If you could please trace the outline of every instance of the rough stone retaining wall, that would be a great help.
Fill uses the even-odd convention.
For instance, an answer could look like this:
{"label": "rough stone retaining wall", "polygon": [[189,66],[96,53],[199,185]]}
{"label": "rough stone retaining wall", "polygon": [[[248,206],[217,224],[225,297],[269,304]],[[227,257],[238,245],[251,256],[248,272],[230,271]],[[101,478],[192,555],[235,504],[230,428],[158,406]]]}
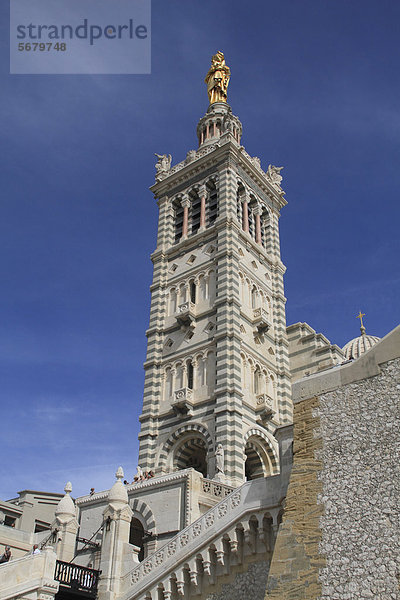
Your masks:
{"label": "rough stone retaining wall", "polygon": [[[372,349],[370,359],[366,354],[364,378],[357,360],[339,377],[340,385],[333,386],[331,378],[324,390],[324,374],[319,375],[315,382],[315,390],[321,390],[321,395],[295,398],[294,413],[294,459],[285,512],[276,543],[268,580],[266,599],[271,600],[395,600],[399,600],[400,546],[399,467],[400,463],[399,410],[400,384],[400,358],[394,359],[379,365],[379,374],[369,376],[374,357]],[[310,382],[302,387],[311,389],[314,384]]]}
{"label": "rough stone retaining wall", "polygon": [[323,446],[319,453],[323,466],[320,476],[324,488],[319,500],[324,504],[324,514],[321,520],[322,536],[320,551],[327,556],[326,567],[320,571],[323,599],[351,600],[355,598],[385,600],[394,600],[400,598],[398,577],[400,570],[400,478],[399,406],[400,386],[400,358],[383,365],[381,375],[357,382],[321,396],[318,410]]}
{"label": "rough stone retaining wall", "polygon": [[246,572],[237,574],[232,578],[232,582],[223,584],[220,592],[211,594],[207,596],[206,600],[263,600],[265,595],[265,591],[268,573],[268,564],[264,561],[250,563]]}

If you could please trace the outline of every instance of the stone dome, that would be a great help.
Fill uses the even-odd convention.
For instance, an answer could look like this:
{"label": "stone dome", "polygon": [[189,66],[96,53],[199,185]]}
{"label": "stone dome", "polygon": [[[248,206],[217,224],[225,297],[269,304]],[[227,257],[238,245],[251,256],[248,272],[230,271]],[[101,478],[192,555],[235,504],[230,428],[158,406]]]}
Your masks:
{"label": "stone dome", "polygon": [[75,506],[70,494],[72,490],[72,486],[70,482],[67,482],[64,489],[65,495],[59,502],[55,511],[55,515],[66,515],[75,516],[76,514]]}
{"label": "stone dome", "polygon": [[112,487],[109,492],[108,497],[108,503],[119,503],[128,504],[128,496],[126,488],[122,481],[124,474],[122,467],[119,467],[116,473],[117,480]]}
{"label": "stone dome", "polygon": [[372,335],[368,335],[363,331],[360,336],[349,341],[342,349],[344,353],[346,359],[356,359],[366,352],[376,344],[381,338]]}

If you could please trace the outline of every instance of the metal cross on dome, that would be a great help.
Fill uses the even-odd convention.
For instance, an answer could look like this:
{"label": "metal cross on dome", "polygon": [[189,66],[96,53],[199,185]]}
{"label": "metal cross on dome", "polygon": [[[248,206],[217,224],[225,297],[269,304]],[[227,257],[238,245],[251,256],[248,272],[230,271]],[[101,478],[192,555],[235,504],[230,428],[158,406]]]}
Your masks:
{"label": "metal cross on dome", "polygon": [[367,315],[364,314],[366,313],[362,313],[361,310],[360,310],[358,315],[355,317],[360,319],[361,332],[365,331],[365,327],[364,327],[362,318]]}

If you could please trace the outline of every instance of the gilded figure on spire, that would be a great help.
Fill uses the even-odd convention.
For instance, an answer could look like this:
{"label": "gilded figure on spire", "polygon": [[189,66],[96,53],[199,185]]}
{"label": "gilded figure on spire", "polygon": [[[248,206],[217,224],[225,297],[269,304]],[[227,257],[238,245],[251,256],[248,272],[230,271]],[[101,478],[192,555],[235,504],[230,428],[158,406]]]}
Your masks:
{"label": "gilded figure on spire", "polygon": [[223,52],[219,51],[212,57],[211,66],[205,78],[210,105],[217,102],[227,102],[227,90],[230,78],[230,68],[226,65]]}

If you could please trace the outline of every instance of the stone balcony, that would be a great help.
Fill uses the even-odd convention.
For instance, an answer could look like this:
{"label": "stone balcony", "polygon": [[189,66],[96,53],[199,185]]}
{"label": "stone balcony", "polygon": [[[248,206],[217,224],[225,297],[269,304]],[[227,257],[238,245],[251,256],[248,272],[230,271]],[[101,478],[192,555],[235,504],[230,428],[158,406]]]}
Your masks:
{"label": "stone balcony", "polygon": [[195,321],[195,304],[189,301],[179,304],[177,311],[175,315],[178,322],[183,329],[188,328],[193,328]]}
{"label": "stone balcony", "polygon": [[174,391],[172,406],[172,408],[177,416],[192,416],[193,402],[193,390],[187,387],[185,387],[178,390]]}
{"label": "stone balcony", "polygon": [[263,334],[269,330],[271,326],[271,322],[270,322],[268,314],[266,310],[262,308],[257,308],[253,310],[253,317],[252,321],[259,334]]}
{"label": "stone balcony", "polygon": [[256,411],[259,422],[262,424],[269,420],[273,417],[274,413],[273,404],[273,399],[267,394],[263,393],[256,396]]}

